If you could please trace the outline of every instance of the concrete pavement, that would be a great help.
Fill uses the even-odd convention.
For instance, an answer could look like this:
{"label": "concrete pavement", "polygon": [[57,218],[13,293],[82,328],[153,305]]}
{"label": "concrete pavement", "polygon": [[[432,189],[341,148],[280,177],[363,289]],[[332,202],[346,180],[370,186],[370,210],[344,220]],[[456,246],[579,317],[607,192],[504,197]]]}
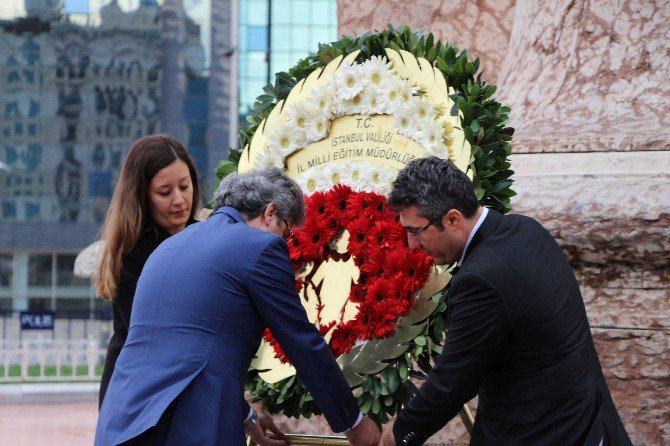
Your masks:
{"label": "concrete pavement", "polygon": [[45,445],[54,446],[89,446],[93,445],[94,436],[98,413],[97,401],[93,402],[59,403],[36,403],[0,404],[0,445],[23,446]]}
{"label": "concrete pavement", "polygon": [[98,413],[97,398],[99,383],[18,383],[14,384],[0,384],[0,446],[31,446],[44,444],[52,446],[91,446],[93,442]]}

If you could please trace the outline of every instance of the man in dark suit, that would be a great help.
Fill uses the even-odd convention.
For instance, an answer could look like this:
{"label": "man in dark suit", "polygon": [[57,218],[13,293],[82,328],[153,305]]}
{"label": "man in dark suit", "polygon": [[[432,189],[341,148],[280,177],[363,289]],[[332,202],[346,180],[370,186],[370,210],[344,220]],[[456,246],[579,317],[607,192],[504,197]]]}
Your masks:
{"label": "man in dark suit", "polygon": [[533,219],[518,215],[506,216],[478,205],[470,179],[449,161],[431,157],[413,161],[399,173],[389,197],[389,205],[400,213],[400,222],[407,230],[410,247],[420,247],[440,264],[458,263],[458,270],[445,293],[448,306],[448,331],[443,349],[425,383],[398,416],[394,424],[385,428],[381,444],[421,445],[458,413],[460,408],[478,394],[479,403],[471,440],[471,445],[630,445],[629,440],[610,396],[592,339],[583,301],[574,274],[559,247],[547,231]]}
{"label": "man in dark suit", "polygon": [[314,325],[309,322],[294,287],[294,276],[285,239],[292,224],[300,225],[305,219],[304,196],[297,184],[275,167],[240,175],[234,174],[223,180],[215,194],[214,212],[206,222],[194,224],[162,243],[147,260],[138,283],[127,341],[120,355],[99,415],[95,444],[100,446],[124,444],[149,445],[245,445],[245,432],[259,445],[280,446],[287,443],[266,436],[266,429],[277,431],[270,421],[258,419],[244,399],[243,382],[249,365],[259,345],[264,329],[269,327],[334,431],[345,433],[353,445],[373,445],[379,440],[379,431],[372,421],[362,416],[349,387],[325,342]]}

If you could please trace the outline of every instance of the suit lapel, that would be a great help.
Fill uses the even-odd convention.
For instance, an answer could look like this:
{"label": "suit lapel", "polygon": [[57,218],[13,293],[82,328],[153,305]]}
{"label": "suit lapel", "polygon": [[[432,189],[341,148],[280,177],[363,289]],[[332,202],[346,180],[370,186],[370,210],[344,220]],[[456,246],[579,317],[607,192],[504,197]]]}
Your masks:
{"label": "suit lapel", "polygon": [[[466,263],[469,254],[475,250],[480,243],[484,240],[492,233],[493,233],[498,226],[502,218],[502,214],[496,211],[490,209],[486,217],[478,229],[470,243],[463,259],[463,263]],[[446,301],[448,295],[454,278],[453,277],[460,269],[462,265],[457,265],[450,281],[443,291],[442,298]]]}
{"label": "suit lapel", "polygon": [[484,240],[492,233],[493,233],[498,226],[502,218],[502,214],[489,208],[488,214],[478,229],[470,243],[463,259],[463,263],[466,263],[468,257],[477,247]]}

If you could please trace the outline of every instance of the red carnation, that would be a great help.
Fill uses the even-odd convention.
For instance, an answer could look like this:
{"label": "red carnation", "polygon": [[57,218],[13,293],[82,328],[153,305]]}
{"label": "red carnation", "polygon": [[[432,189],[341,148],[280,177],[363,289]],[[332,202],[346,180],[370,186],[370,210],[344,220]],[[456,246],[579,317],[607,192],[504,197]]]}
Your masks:
{"label": "red carnation", "polygon": [[361,274],[365,274],[368,279],[373,278],[380,278],[384,275],[387,264],[388,255],[380,250],[373,250],[371,255],[366,257],[360,256],[357,258],[363,259],[360,264],[359,269]]}
{"label": "red carnation", "polygon": [[[297,272],[303,269],[308,262],[314,262],[314,268],[329,259],[345,260],[351,256],[359,270],[358,280],[352,281],[348,301],[358,306],[356,317],[345,323],[331,320],[328,324],[317,324],[322,335],[332,333],[330,347],[336,357],[348,352],[358,341],[391,336],[395,331],[398,320],[411,310],[416,293],[425,283],[428,278],[433,260],[420,250],[410,250],[407,246],[406,232],[399,223],[398,216],[389,210],[384,196],[370,192],[354,192],[346,185],[337,185],[327,193],[317,192],[306,198],[307,218],[303,229],[293,231],[296,235],[288,242],[292,263]],[[337,254],[331,250],[331,244],[343,230],[349,231],[348,252],[343,255]],[[275,356],[283,362],[288,361],[271,333],[267,332],[266,338],[275,350]],[[327,302],[319,295],[319,304],[317,308],[317,321],[320,321],[321,313]],[[296,280],[296,289],[304,289],[304,283]]]}
{"label": "red carnation", "polygon": [[349,223],[350,217],[347,211],[348,209],[348,199],[353,190],[350,187],[342,184],[336,184],[326,195],[326,212],[332,217],[338,218],[337,219],[339,226],[344,227]]}
{"label": "red carnation", "polygon": [[404,236],[404,229],[398,225],[384,221],[375,221],[370,227],[367,237],[369,244],[376,246],[385,251],[392,249],[396,249]]}
{"label": "red carnation", "polygon": [[301,258],[303,262],[310,261],[314,261],[323,258],[325,246],[330,243],[331,239],[327,238],[323,227],[314,219],[308,219],[305,224],[301,229],[294,231],[294,241],[292,241],[292,245],[298,252],[294,258]]}
{"label": "red carnation", "polygon": [[285,364],[290,362],[286,356],[278,342],[274,337],[270,331],[270,330],[266,328],[263,336],[266,342],[267,342],[272,346],[275,353],[273,357],[279,359],[281,363]]}
{"label": "red carnation", "polygon": [[357,283],[352,285],[349,297],[350,302],[360,303],[364,301],[366,297],[367,293],[367,283]]}
{"label": "red carnation", "polygon": [[368,240],[367,236],[370,226],[370,221],[365,218],[359,218],[350,222],[348,226],[349,233],[348,250],[351,253],[355,256],[362,255],[367,250]]}
{"label": "red carnation", "polygon": [[399,250],[388,253],[388,262],[387,275],[394,277],[399,276],[403,278],[405,282],[405,290],[410,291],[416,291],[422,288],[428,279],[430,272],[430,267],[432,264],[432,258],[428,256],[422,251],[418,250]]}
{"label": "red carnation", "polygon": [[326,215],[327,195],[323,192],[317,191],[308,197],[306,201],[306,210],[307,218],[318,218]]}
{"label": "red carnation", "polygon": [[328,332],[336,325],[336,321],[331,321],[330,323],[326,324],[320,324],[319,327],[320,336],[325,337]]}
{"label": "red carnation", "polygon": [[350,195],[349,200],[349,204],[347,212],[352,219],[363,217],[377,221],[387,219],[387,215],[390,211],[387,206],[385,196],[376,193],[368,192],[358,192]]}
{"label": "red carnation", "polygon": [[339,357],[343,354],[348,353],[355,344],[358,339],[358,335],[355,328],[356,324],[356,320],[351,320],[338,326],[335,330],[330,340],[330,347],[335,357]]}

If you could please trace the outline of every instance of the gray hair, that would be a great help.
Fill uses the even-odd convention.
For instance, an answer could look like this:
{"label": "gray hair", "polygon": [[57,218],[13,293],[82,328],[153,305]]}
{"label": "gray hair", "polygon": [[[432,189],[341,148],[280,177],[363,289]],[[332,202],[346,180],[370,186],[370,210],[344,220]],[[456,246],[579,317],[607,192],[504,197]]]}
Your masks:
{"label": "gray hair", "polygon": [[405,168],[400,171],[393,184],[393,188],[388,198],[389,206],[397,212],[413,205],[417,206],[418,213],[426,218],[434,225],[441,229],[443,215],[452,209],[457,209],[467,218],[471,218],[476,212],[479,206],[474,190],[473,184],[466,174],[449,161],[435,157],[426,157],[411,161]]}
{"label": "gray hair", "polygon": [[243,213],[248,220],[252,220],[260,215],[270,203],[274,203],[279,217],[299,226],[303,224],[305,219],[305,205],[303,193],[297,183],[276,167],[270,167],[241,174],[233,173],[223,179],[214,193],[213,200],[213,211],[217,210],[223,206],[230,206]]}

